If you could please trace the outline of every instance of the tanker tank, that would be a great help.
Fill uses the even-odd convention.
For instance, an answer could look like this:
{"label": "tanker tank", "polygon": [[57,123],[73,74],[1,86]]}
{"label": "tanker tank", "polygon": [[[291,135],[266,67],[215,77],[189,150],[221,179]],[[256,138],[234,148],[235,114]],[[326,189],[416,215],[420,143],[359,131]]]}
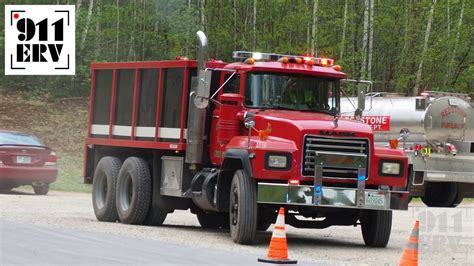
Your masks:
{"label": "tanker tank", "polygon": [[[367,123],[373,128],[375,141],[388,143],[389,139],[395,139],[400,137],[400,131],[405,128],[409,129],[410,134],[406,141],[409,143],[427,141],[434,145],[448,142],[449,139],[462,140],[474,140],[474,110],[471,104],[461,98],[450,96],[435,98],[390,96],[388,97],[381,95],[366,100],[367,104],[366,109],[363,113],[363,122]],[[354,112],[354,108],[350,101],[357,107],[357,98],[341,98],[341,116],[346,117],[353,116]]]}

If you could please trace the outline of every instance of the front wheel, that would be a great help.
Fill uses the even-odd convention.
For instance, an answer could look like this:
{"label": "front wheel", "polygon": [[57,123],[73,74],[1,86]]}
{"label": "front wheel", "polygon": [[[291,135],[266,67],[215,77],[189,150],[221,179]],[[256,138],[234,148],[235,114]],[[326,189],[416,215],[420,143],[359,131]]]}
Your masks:
{"label": "front wheel", "polygon": [[386,247],[389,241],[390,236],[391,232],[392,220],[392,211],[372,210],[365,210],[361,219],[360,219],[363,238],[366,246],[373,247]]}
{"label": "front wheel", "polygon": [[254,242],[257,228],[257,210],[256,189],[256,185],[253,179],[245,174],[243,170],[237,170],[234,174],[231,184],[229,206],[230,232],[232,240],[236,243],[241,244],[251,244]]}

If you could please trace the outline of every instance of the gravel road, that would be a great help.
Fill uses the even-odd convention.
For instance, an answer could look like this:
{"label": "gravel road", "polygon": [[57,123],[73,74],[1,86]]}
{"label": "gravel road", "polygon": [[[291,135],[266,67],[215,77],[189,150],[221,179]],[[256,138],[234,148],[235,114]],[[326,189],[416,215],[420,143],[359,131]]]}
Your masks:
{"label": "gravel road", "polygon": [[[440,208],[427,208],[415,201],[408,211],[395,211],[394,215],[391,239],[386,249],[365,248],[359,228],[349,227],[333,227],[326,229],[298,229],[288,226],[287,233],[290,257],[302,261],[326,264],[364,264],[368,265],[397,264],[406,244],[415,220],[420,219],[420,261],[422,265],[474,265],[474,256],[471,252],[474,248],[474,206],[472,202],[464,203],[454,209]],[[99,232],[111,235],[147,240],[156,240],[184,246],[207,248],[250,254],[254,254],[256,258],[266,254],[269,240],[271,236],[271,230],[258,233],[255,246],[240,246],[232,242],[227,231],[203,230],[199,225],[196,216],[187,211],[176,211],[168,216],[163,226],[159,227],[125,225],[118,223],[110,223],[98,222],[95,218],[92,207],[90,194],[52,191],[46,196],[35,196],[31,191],[18,189],[12,192],[0,192],[0,219],[9,222],[19,222],[38,225],[45,225],[54,227],[92,232]],[[0,229],[0,236],[2,230],[10,230],[5,226]]]}

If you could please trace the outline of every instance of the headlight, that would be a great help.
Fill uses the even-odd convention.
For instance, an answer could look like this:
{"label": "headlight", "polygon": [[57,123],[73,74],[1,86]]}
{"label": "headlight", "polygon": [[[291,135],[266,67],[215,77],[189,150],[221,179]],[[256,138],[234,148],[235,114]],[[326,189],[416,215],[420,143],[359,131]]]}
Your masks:
{"label": "headlight", "polygon": [[279,169],[283,170],[285,169],[289,169],[290,159],[290,154],[266,154],[266,160],[265,164],[266,168],[271,169]]}
{"label": "headlight", "polygon": [[382,164],[382,168],[381,170],[382,174],[387,175],[400,175],[400,171],[401,167],[400,163],[392,162],[383,162]]}

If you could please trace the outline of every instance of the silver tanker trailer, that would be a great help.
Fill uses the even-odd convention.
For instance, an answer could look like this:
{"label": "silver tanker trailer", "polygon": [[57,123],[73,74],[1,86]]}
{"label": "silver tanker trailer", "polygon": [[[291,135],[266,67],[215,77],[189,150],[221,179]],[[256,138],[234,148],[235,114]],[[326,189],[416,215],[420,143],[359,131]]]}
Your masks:
{"label": "silver tanker trailer", "polygon": [[[409,157],[411,173],[410,190],[412,198],[419,196],[428,207],[455,207],[465,198],[474,196],[474,110],[469,98],[466,94],[452,93],[425,92],[419,97],[405,97],[397,95],[382,93],[371,93],[367,95],[370,99],[366,99],[366,108],[363,112],[362,122],[369,124],[374,131],[374,137],[377,145],[389,146],[393,148],[404,149]],[[353,119],[355,106],[357,106],[357,98],[341,98],[341,118]]]}

